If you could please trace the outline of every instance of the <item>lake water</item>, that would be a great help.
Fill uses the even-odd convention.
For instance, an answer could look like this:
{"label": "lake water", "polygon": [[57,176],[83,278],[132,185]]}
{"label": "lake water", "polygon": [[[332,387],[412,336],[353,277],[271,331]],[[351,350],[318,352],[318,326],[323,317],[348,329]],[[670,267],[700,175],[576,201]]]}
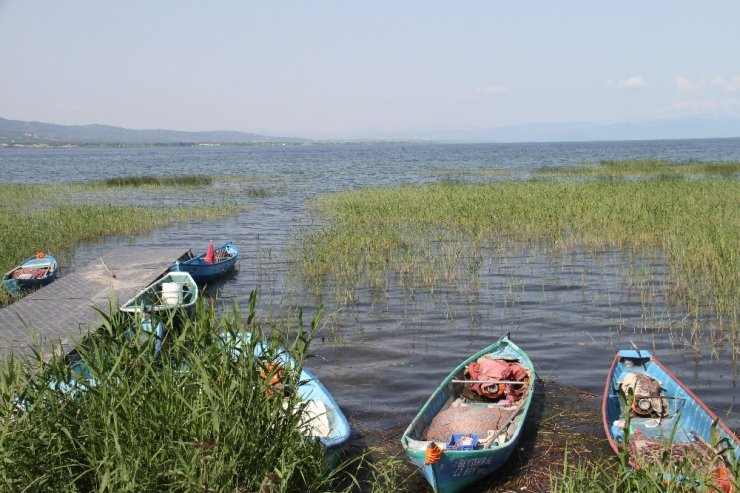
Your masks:
{"label": "lake water", "polygon": [[[431,290],[391,282],[384,292],[360,287],[353,304],[336,306],[329,295],[323,298],[326,327],[314,341],[309,365],[330,390],[358,430],[369,434],[395,430],[408,423],[431,391],[458,361],[507,333],[528,352],[540,376],[600,394],[614,352],[633,343],[653,352],[733,428],[739,428],[737,370],[728,347],[712,352],[705,341],[691,346],[680,333],[682,314],[671,311],[658,295],[646,306],[640,292],[630,286],[622,266],[630,260],[621,251],[549,253],[546,247],[519,246],[507,252],[486,252],[477,283],[444,285]],[[306,200],[313,195],[365,186],[432,181],[442,178],[483,179],[464,170],[491,168],[507,170],[505,178],[526,178],[533,169],[607,159],[657,158],[684,161],[740,161],[740,139],[707,140],[524,144],[468,144],[374,143],[200,147],[0,149],[0,182],[39,183],[85,181],[117,176],[187,174],[244,175],[261,178],[258,183],[237,185],[267,190],[267,198],[237,192],[245,211],[220,221],[178,225],[137,238],[110,238],[102,243],[81,246],[64,270],[94,260],[107,250],[120,245],[173,245],[204,250],[209,240],[235,242],[243,251],[238,271],[220,283],[220,300],[245,306],[252,289],[259,288],[258,308],[262,316],[277,315],[302,306],[308,320],[320,303],[290,280],[287,249],[293,237],[316,225],[305,209]],[[659,280],[664,270],[658,258],[647,257],[640,265]],[[186,195],[162,200],[189,203],[203,199]],[[126,201],[143,200],[132,194]]]}

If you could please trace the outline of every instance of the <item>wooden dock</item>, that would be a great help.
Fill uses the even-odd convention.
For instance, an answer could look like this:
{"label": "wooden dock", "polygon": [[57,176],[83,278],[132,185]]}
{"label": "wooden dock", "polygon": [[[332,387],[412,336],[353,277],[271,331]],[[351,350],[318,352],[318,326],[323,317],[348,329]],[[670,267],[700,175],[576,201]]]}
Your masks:
{"label": "wooden dock", "polygon": [[14,351],[20,355],[28,353],[31,346],[41,341],[45,353],[62,347],[65,353],[70,352],[84,334],[101,326],[101,317],[94,307],[108,314],[111,301],[117,306],[126,302],[163,273],[185,252],[182,248],[155,248],[129,247],[115,249],[96,261],[82,267],[67,275],[63,271],[57,280],[0,310],[0,357]]}

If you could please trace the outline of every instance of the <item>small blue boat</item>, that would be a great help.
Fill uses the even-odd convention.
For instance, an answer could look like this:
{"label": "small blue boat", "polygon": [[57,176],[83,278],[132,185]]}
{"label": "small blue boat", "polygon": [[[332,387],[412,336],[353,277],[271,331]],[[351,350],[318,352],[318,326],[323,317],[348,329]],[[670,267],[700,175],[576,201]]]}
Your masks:
{"label": "small blue boat", "polygon": [[[511,341],[507,336],[488,347],[472,355],[451,372],[436,389],[405,431],[401,439],[403,448],[412,462],[418,466],[434,492],[447,493],[460,491],[497,470],[506,462],[517,447],[533,396],[536,377],[534,367],[527,354]],[[470,370],[473,364],[482,365],[482,360],[491,360],[501,365],[508,364],[515,369],[518,376],[504,379],[473,379]],[[473,389],[475,385],[486,386],[483,392],[489,398],[479,399],[463,391]]]}
{"label": "small blue boat", "polygon": [[57,277],[59,268],[57,260],[51,255],[41,252],[34,256],[27,258],[16,267],[3,276],[3,282],[7,290],[13,294],[20,294],[22,291],[34,289],[49,284]]}
{"label": "small blue boat", "polygon": [[630,455],[630,464],[635,468],[647,465],[663,465],[666,448],[670,447],[669,455],[675,458],[688,458],[706,473],[717,472],[728,464],[738,464],[740,460],[740,445],[734,433],[687,387],[656,358],[648,350],[619,350],[608,373],[602,404],[603,426],[609,442],[615,453],[620,454],[627,433]]}
{"label": "small blue boat", "polygon": [[170,267],[171,271],[189,272],[196,282],[206,282],[214,279],[233,269],[238,259],[239,253],[239,249],[231,243],[227,243],[217,248],[213,248],[212,242],[209,246],[209,250],[198,256],[194,256],[190,250],[184,257],[180,259]]}
{"label": "small blue boat", "polygon": [[[75,350],[71,355],[71,360],[69,364],[70,371],[68,379],[58,381],[53,379],[49,384],[51,388],[59,390],[65,395],[69,397],[73,397],[79,393],[84,393],[88,387],[94,388],[98,386],[98,381],[92,374],[88,366]],[[150,317],[146,316],[140,321],[129,328],[123,334],[126,339],[133,340],[138,340],[139,344],[146,345],[150,339],[154,338],[153,355],[158,355],[161,349],[165,334],[165,327],[163,321],[158,321],[154,327]],[[84,383],[80,382],[82,379]]]}
{"label": "small blue boat", "polygon": [[[300,384],[296,392],[305,405],[303,412],[304,422],[302,430],[305,435],[318,439],[324,445],[326,452],[326,459],[329,464],[336,464],[351,435],[351,429],[348,421],[330,392],[309,369],[303,367],[299,378]],[[248,332],[239,332],[235,335],[223,332],[220,336],[225,345],[234,340],[234,346],[241,349],[248,349],[252,334]],[[275,362],[288,370],[296,366],[295,361],[288,351],[281,347],[277,353]],[[256,344],[254,351],[255,356],[260,356],[267,347],[263,344]]]}

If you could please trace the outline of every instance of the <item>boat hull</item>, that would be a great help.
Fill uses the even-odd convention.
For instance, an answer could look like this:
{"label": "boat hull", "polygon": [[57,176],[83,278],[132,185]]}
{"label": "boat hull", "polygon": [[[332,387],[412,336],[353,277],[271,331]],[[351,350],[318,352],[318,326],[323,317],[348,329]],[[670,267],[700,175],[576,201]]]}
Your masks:
{"label": "boat hull", "polygon": [[[533,364],[525,352],[505,337],[468,358],[447,376],[425,404],[406,430],[401,439],[403,447],[411,461],[416,464],[435,492],[448,493],[460,491],[494,472],[506,463],[516,448],[521,436],[522,430],[533,396],[536,377]],[[490,446],[473,450],[443,450],[438,460],[431,464],[426,464],[427,455],[426,448],[431,441],[423,439],[424,433],[434,418],[449,402],[456,395],[457,389],[455,380],[461,378],[467,365],[488,354],[501,359],[514,359],[527,370],[529,377],[526,393],[521,396],[513,416],[518,421],[512,421],[513,432],[506,424],[501,429],[508,429],[504,443],[493,442]]]}
{"label": "boat hull", "polygon": [[178,309],[190,310],[195,304],[199,294],[198,285],[189,273],[183,272],[169,272],[145,288],[121,306],[120,310],[124,312],[133,313],[160,312]]}
{"label": "boat hull", "polygon": [[213,263],[205,262],[206,252],[196,257],[177,262],[171,266],[170,271],[188,272],[196,282],[205,282],[210,281],[219,277],[234,269],[238,259],[239,253],[239,249],[234,245],[229,242],[215,249],[217,256],[219,252],[224,252],[225,257],[220,261]]}
{"label": "boat hull", "polygon": [[[45,286],[55,280],[58,275],[58,262],[53,256],[46,254],[43,258],[31,257],[27,258],[16,267],[3,276],[3,283],[8,291],[15,294]],[[43,276],[37,277],[32,273],[43,272]],[[24,272],[29,272],[25,276]]]}
{"label": "boat hull", "polygon": [[[647,439],[653,439],[662,444],[670,440],[671,446],[685,444],[711,444],[719,440],[723,441],[722,448],[729,447],[728,454],[734,454],[734,461],[740,460],[740,445],[735,435],[702,401],[655,357],[650,352],[641,350],[621,350],[616,355],[607,377],[602,405],[603,426],[610,445],[615,452],[619,454],[623,444],[626,423],[622,420],[629,412],[630,416],[628,434]],[[629,373],[648,375],[660,383],[661,393],[668,403],[667,415],[658,419],[654,416],[641,416],[626,410],[627,403],[624,397],[620,395],[620,384]],[[641,457],[631,454],[630,464],[634,467],[639,467]]]}
{"label": "boat hull", "polygon": [[[337,463],[351,435],[351,428],[347,419],[330,392],[308,368],[302,367],[297,392],[304,402],[315,400],[321,401],[325,409],[325,416],[328,420],[329,432],[321,436],[316,436],[325,448],[327,464],[333,465]],[[235,347],[242,349],[248,348],[252,335],[248,332],[239,332],[235,334],[227,333],[220,334],[224,344],[229,344],[235,336]],[[277,355],[277,362],[287,368],[294,367],[296,363],[288,351],[281,347]],[[254,346],[254,356],[260,356],[264,351],[264,345],[259,343]]]}

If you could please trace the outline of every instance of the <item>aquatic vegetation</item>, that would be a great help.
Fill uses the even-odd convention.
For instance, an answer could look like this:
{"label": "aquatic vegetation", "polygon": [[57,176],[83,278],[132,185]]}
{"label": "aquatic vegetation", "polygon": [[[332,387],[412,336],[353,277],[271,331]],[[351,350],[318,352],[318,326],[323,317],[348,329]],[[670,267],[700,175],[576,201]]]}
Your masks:
{"label": "aquatic vegetation", "polygon": [[350,300],[352,290],[360,283],[383,287],[392,274],[402,282],[407,281],[429,286],[475,275],[482,250],[496,251],[512,239],[533,243],[545,242],[551,248],[565,250],[576,248],[597,251],[616,248],[633,252],[662,251],[669,269],[667,294],[674,300],[681,301],[691,315],[697,318],[714,313],[733,341],[738,339],[738,293],[740,289],[740,201],[740,184],[739,180],[717,179],[690,180],[669,178],[653,180],[614,179],[574,182],[535,180],[530,181],[467,184],[447,181],[423,185],[362,189],[319,197],[312,203],[313,211],[330,219],[320,228],[304,232],[293,251],[306,283],[320,293],[326,280],[332,280],[337,293]]}
{"label": "aquatic vegetation", "polygon": [[[200,303],[193,319],[187,319],[177,332],[167,331],[159,353],[155,356],[153,349],[154,339],[127,338],[124,333],[129,323],[118,311],[101,316],[102,328],[78,346],[78,355],[88,370],[83,374],[73,374],[64,358],[55,355],[48,363],[40,356],[41,348],[36,348],[32,366],[23,365],[17,358],[6,360],[0,371],[0,489],[14,491],[342,491],[335,478],[345,465],[329,468],[319,442],[305,438],[300,431],[303,405],[296,393],[274,392],[264,373],[269,364],[254,357],[254,345],[267,337],[266,355],[274,354],[281,345],[289,350],[301,368],[313,333],[298,325],[264,326],[256,316],[254,292],[245,319],[235,306],[230,315],[217,316],[213,306]],[[244,350],[215,336],[215,332],[235,332],[247,330],[255,336]],[[300,371],[283,372],[282,379],[288,387],[297,385]],[[72,377],[86,390],[73,394],[62,383],[70,384]]]}
{"label": "aquatic vegetation", "polygon": [[682,162],[654,159],[644,159],[642,160],[603,160],[596,163],[584,163],[578,166],[544,167],[536,170],[536,174],[568,176],[612,176],[619,177],[626,176],[657,177],[702,176],[727,176],[740,175],[740,162],[698,162],[692,161]]}
{"label": "aquatic vegetation", "polygon": [[[208,220],[236,213],[240,207],[233,203],[207,203],[203,200],[191,205],[160,205],[155,202],[148,205],[109,205],[93,197],[88,204],[82,203],[86,192],[77,185],[15,185],[1,184],[0,189],[0,246],[0,271],[5,272],[12,268],[21,260],[39,251],[47,251],[62,259],[69,259],[78,243],[95,241],[113,235],[132,237],[173,223],[194,220]],[[80,199],[79,204],[73,205],[58,203],[67,194],[74,194]],[[0,306],[11,300],[5,290],[0,290]]]}
{"label": "aquatic vegetation", "polygon": [[139,176],[133,176],[109,178],[98,182],[111,187],[124,187],[131,186],[135,187],[146,186],[198,186],[209,185],[213,183],[213,177],[206,175],[184,175],[162,176],[143,175]]}
{"label": "aquatic vegetation", "polygon": [[507,176],[511,174],[509,170],[498,168],[463,168],[459,169],[451,169],[435,170],[425,173],[430,176],[454,177],[458,176],[463,177],[469,176],[492,177]]}

